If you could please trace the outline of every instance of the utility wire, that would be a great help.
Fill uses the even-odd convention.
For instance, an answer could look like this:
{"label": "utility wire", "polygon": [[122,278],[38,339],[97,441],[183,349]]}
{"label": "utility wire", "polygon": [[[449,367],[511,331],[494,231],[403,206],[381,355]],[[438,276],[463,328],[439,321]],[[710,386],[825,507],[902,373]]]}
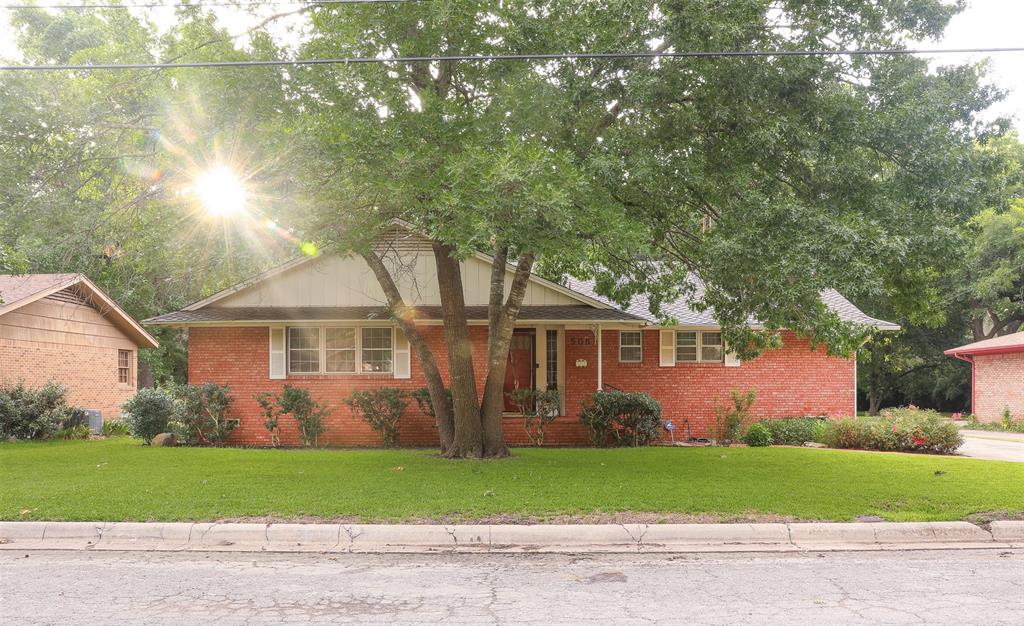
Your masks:
{"label": "utility wire", "polygon": [[262,0],[240,0],[236,1],[224,0],[216,0],[209,2],[198,1],[193,3],[183,2],[162,3],[156,2],[132,4],[49,4],[43,5],[9,4],[0,5],[0,9],[7,10],[36,9],[58,9],[62,10],[91,9],[129,9],[207,7],[250,7],[292,5],[308,5],[312,6],[325,5],[370,4],[395,4],[419,2],[428,2],[432,0]]}
{"label": "utility wire", "polygon": [[0,71],[74,71],[203,68],[243,68],[273,66],[294,66],[414,63],[547,60],[591,59],[714,58],[748,57],[853,56],[917,55],[972,53],[1015,53],[1024,52],[1024,47],[999,47],[993,48],[897,49],[807,50],[721,51],[691,51],[673,52],[663,51],[563,53],[500,54],[385,57],[360,57],[286,60],[282,59],[258,60],[155,63],[119,63],[40,65],[0,65]]}

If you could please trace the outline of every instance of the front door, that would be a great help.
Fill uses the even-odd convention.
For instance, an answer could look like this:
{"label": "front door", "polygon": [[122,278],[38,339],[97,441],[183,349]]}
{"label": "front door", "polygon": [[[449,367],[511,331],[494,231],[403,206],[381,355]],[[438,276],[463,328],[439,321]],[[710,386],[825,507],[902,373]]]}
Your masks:
{"label": "front door", "polygon": [[505,410],[509,412],[518,412],[519,408],[512,400],[510,394],[517,389],[535,389],[535,381],[536,364],[535,355],[535,331],[531,329],[516,329],[513,334],[510,345],[504,386]]}

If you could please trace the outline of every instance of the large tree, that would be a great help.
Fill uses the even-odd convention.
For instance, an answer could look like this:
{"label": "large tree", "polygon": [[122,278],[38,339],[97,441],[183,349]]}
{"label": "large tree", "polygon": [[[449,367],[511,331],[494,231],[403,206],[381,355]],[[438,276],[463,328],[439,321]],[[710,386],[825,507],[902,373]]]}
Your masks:
{"label": "large tree", "polygon": [[[426,374],[446,455],[502,457],[501,397],[508,347],[527,282],[534,272],[595,277],[601,292],[620,301],[647,293],[657,313],[665,300],[687,294],[697,307],[713,307],[732,348],[746,358],[777,342],[781,328],[794,330],[847,354],[863,337],[820,303],[820,290],[832,286],[857,298],[912,302],[937,257],[962,238],[960,225],[972,215],[991,162],[972,148],[1001,129],[979,124],[974,116],[998,95],[980,84],[980,67],[953,67],[931,72],[919,58],[828,55],[660,59],[616,58],[409,62],[322,66],[0,77],[4,202],[0,243],[25,253],[32,269],[80,268],[100,275],[139,315],[222,285],[235,275],[273,261],[274,243],[233,232],[230,237],[196,238],[181,202],[190,167],[226,154],[256,172],[263,214],[302,226],[326,248],[360,253],[374,271]],[[938,35],[955,9],[938,0],[713,2],[709,0],[490,3],[438,0],[427,3],[302,6],[310,26],[295,54],[304,57],[387,57],[649,50],[663,51],[888,48]],[[103,11],[80,17],[22,11],[16,20],[26,60],[35,62],[248,59],[286,54],[259,32],[242,51],[199,8],[187,8],[164,35],[125,12]],[[386,236],[396,219],[422,234],[439,278],[453,407],[448,409],[441,370],[400,292]],[[493,255],[486,368],[473,368],[458,262],[479,251]],[[506,297],[506,266],[514,270]]]}
{"label": "large tree", "polygon": [[[423,364],[435,407],[443,405],[443,383],[429,346],[419,333],[376,241],[397,218],[427,237],[440,284],[454,409],[439,412],[442,446],[450,456],[500,456],[506,454],[500,428],[501,387],[511,332],[530,273],[591,275],[603,293],[623,302],[640,293],[649,295],[657,313],[665,300],[687,294],[697,307],[713,307],[733,348],[746,358],[778,342],[780,329],[792,329],[847,355],[865,336],[821,304],[820,290],[834,286],[857,297],[910,299],[936,258],[960,236],[958,225],[973,214],[987,163],[972,147],[999,130],[974,119],[998,94],[980,84],[980,67],[955,67],[929,72],[925,61],[909,57],[832,56],[673,59],[588,59],[410,62],[306,68],[295,71],[288,84],[305,113],[302,129],[309,150],[312,227],[328,245],[361,253],[378,276],[396,318]],[[649,50],[657,51],[888,48],[939,35],[955,8],[935,0],[908,2],[714,2],[687,0],[655,3],[615,0],[581,3],[556,0],[518,4],[459,2],[315,9],[301,56],[387,57]],[[486,380],[479,398],[469,344],[458,260],[482,249],[494,257]],[[516,265],[511,294],[503,299],[506,260]]]}

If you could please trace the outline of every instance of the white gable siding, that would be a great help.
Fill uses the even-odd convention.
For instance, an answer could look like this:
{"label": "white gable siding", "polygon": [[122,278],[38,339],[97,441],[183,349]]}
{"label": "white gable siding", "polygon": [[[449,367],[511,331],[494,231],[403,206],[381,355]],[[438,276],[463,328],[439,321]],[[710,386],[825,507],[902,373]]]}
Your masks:
{"label": "white gable siding", "polygon": [[[373,273],[360,257],[326,256],[260,282],[216,302],[217,307],[376,306],[386,305],[386,299]],[[397,263],[390,262],[392,273],[404,297],[412,305],[439,305],[440,301],[433,256],[429,253],[408,252],[404,254],[401,269],[396,268]],[[488,301],[491,266],[477,258],[470,258],[462,263],[463,286],[467,305],[486,305]],[[577,300],[541,284],[531,282],[528,286],[523,304],[527,306],[580,304]],[[507,296],[513,274],[510,270],[507,274],[505,290]]]}

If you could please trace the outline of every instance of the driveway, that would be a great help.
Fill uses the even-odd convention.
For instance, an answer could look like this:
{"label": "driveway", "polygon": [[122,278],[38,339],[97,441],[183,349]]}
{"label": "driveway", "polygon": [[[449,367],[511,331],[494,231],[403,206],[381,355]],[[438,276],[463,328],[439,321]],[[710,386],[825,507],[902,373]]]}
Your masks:
{"label": "driveway", "polygon": [[1024,623],[1024,554],[1019,550],[924,551],[768,554],[616,555],[409,555],[92,552],[0,552],[0,625],[70,624],[231,625],[350,623],[361,624],[521,624],[552,625],[651,624],[955,624],[1018,625]]}
{"label": "driveway", "polygon": [[1024,434],[960,429],[964,439],[964,444],[958,451],[961,455],[981,459],[1024,462]]}

